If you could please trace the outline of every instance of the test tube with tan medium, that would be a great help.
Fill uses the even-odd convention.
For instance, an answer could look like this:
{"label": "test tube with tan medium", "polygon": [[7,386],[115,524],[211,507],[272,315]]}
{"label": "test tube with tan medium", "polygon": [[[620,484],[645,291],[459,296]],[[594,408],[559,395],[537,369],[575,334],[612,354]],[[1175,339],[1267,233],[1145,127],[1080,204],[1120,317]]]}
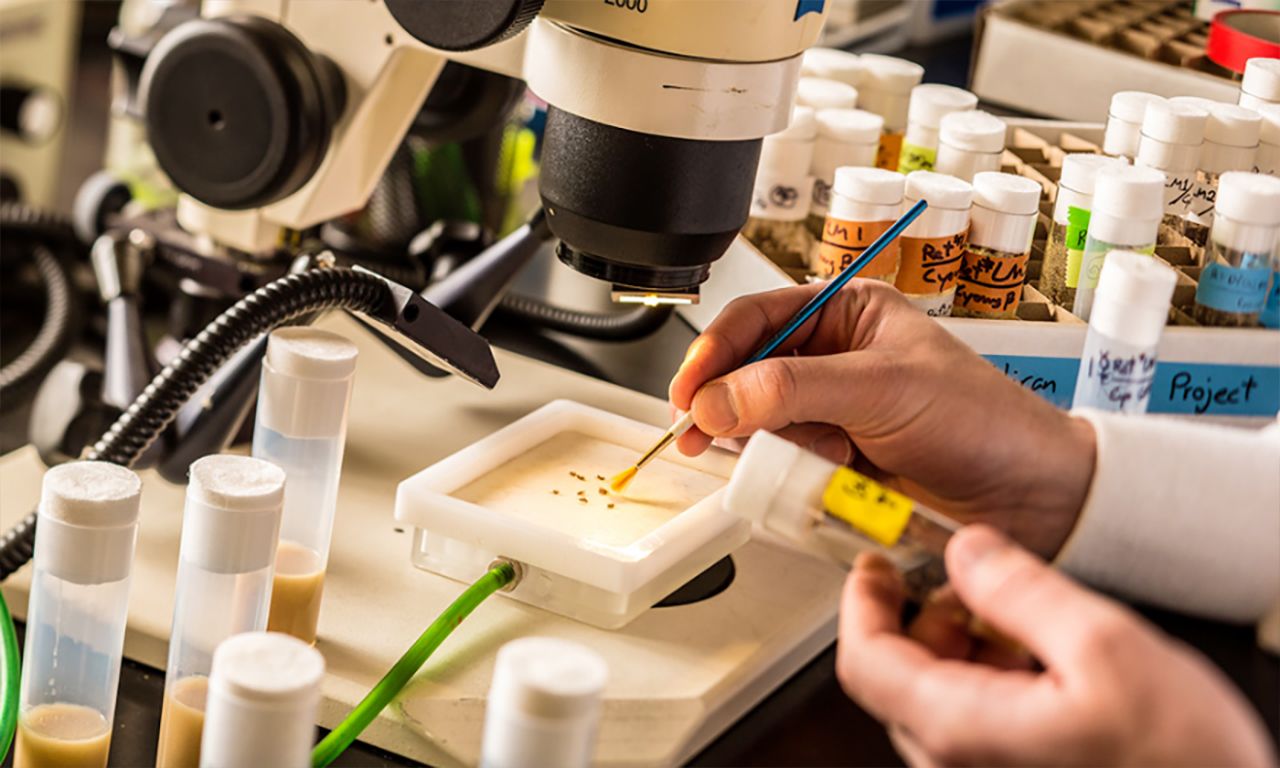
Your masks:
{"label": "test tube with tan medium", "polygon": [[14,756],[15,768],[106,767],[117,693],[128,604],[130,571],[135,547],[141,481],[132,471],[114,464],[87,461],[64,464],[51,469],[44,475],[28,607],[21,682],[20,713]]}
{"label": "test tube with tan medium", "polygon": [[288,491],[285,496],[267,629],[286,633],[309,643],[315,643],[326,566],[331,542],[357,351],[352,342],[337,334],[305,327],[292,327],[275,330],[269,337],[259,392],[252,455],[282,467],[288,479]]}
{"label": "test tube with tan medium", "polygon": [[208,681],[215,649],[230,636],[266,628],[271,582],[285,488],[285,472],[269,462],[242,456],[207,456],[191,464],[180,546],[176,593],[156,765],[160,768],[196,768],[199,764]]}

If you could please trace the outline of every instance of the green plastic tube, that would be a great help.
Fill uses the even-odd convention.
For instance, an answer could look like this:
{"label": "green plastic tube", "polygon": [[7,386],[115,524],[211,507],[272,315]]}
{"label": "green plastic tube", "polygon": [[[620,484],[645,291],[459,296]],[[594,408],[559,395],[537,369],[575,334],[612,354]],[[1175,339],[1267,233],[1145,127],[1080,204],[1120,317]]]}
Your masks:
{"label": "green plastic tube", "polygon": [[16,731],[18,716],[20,679],[20,660],[15,627],[2,593],[0,593],[0,673],[0,755],[0,762],[7,758]]}

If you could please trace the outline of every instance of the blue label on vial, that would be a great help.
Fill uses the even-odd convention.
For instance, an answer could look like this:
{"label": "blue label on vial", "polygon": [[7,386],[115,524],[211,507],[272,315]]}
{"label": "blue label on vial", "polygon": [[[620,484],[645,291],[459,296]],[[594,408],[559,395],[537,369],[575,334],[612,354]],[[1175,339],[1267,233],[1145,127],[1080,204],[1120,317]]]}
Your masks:
{"label": "blue label on vial", "polygon": [[1271,283],[1264,309],[1260,317],[1261,324],[1266,327],[1274,329],[1280,329],[1280,271],[1274,271],[1272,275]]}
{"label": "blue label on vial", "polygon": [[1222,312],[1243,313],[1256,313],[1262,310],[1267,300],[1267,293],[1272,271],[1264,267],[1230,267],[1217,263],[1210,263],[1201,273],[1196,294],[1196,303]]}

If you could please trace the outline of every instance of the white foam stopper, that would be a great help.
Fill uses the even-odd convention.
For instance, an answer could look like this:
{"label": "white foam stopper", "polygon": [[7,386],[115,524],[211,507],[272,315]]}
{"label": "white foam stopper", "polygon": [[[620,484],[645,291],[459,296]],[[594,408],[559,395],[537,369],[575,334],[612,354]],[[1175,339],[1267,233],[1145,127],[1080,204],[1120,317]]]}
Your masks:
{"label": "white foam stopper", "polygon": [[856,105],[858,94],[857,90],[848,84],[834,80],[812,77],[801,77],[797,83],[796,98],[797,105],[810,107],[816,110],[837,108],[851,109]]}
{"label": "white foam stopper", "polygon": [[1103,147],[1106,154],[1133,157],[1137,152],[1141,126],[1147,105],[1154,101],[1163,101],[1162,97],[1150,93],[1135,91],[1122,91],[1114,94],[1111,101],[1104,136]]}
{"label": "white foam stopper", "polygon": [[1038,210],[1042,188],[1039,183],[1022,176],[999,172],[980,172],[973,177],[973,204],[1000,212],[1018,215],[1035,214]]}
{"label": "white foam stopper", "polygon": [[1090,322],[1091,327],[1112,338],[1138,346],[1146,346],[1158,339],[1166,322],[1168,309],[1177,280],[1176,272],[1170,267],[1152,256],[1124,250],[1113,250],[1107,254],[1101,270]]}
{"label": "white foam stopper", "polygon": [[903,94],[907,93],[921,82],[924,72],[923,67],[916,63],[904,59],[878,54],[865,54],[860,57],[860,62],[863,68],[861,86]]}
{"label": "white foam stopper", "polygon": [[955,112],[946,115],[941,119],[940,141],[956,148],[973,152],[994,153],[1003,151],[1007,127],[1004,121],[986,112],[974,110],[973,111]]}
{"label": "white foam stopper", "polygon": [[1245,172],[1230,172],[1220,175],[1216,203],[1216,213],[1242,223],[1266,226],[1280,226],[1280,178]]}
{"label": "white foam stopper", "polygon": [[1259,142],[1262,123],[1262,118],[1256,111],[1235,105],[1198,97],[1174,97],[1170,102],[1191,104],[1205,110],[1208,114],[1204,136],[1205,141],[1232,147],[1255,147]]}
{"label": "white foam stopper", "polygon": [[212,455],[203,457],[192,463],[189,470],[188,495],[211,507],[228,511],[261,511],[279,507],[284,499],[285,472],[270,462],[245,456],[231,455]]}
{"label": "white foam stopper", "polygon": [[43,477],[40,515],[83,528],[113,528],[131,525],[137,520],[142,482],[134,472],[125,467],[107,462],[91,461],[77,461],[58,465],[48,470]]}
{"label": "white foam stopper", "polygon": [[801,69],[801,77],[819,77],[842,82],[855,87],[859,85],[863,70],[863,66],[859,56],[849,52],[830,48],[814,47],[805,51],[802,58]]}
{"label": "white foam stopper", "polygon": [[280,328],[272,332],[268,341],[266,360],[277,372],[294,377],[312,379],[345,379],[354,373],[358,353],[357,348],[346,338],[337,334],[309,327],[300,326]]}
{"label": "white foam stopper", "polygon": [[1267,104],[1259,106],[1256,111],[1261,120],[1260,131],[1260,141],[1267,144],[1280,145],[1280,103],[1275,104]]}
{"label": "white foam stopper", "polygon": [[221,643],[214,652],[211,670],[211,680],[232,694],[250,701],[277,704],[293,702],[309,695],[322,681],[324,673],[324,660],[320,653],[308,644],[289,635],[272,632],[253,632],[236,635]]}
{"label": "white foam stopper", "polygon": [[930,208],[958,210],[966,210],[970,207],[973,197],[973,189],[972,185],[956,177],[929,171],[914,171],[906,176],[905,189],[905,196],[914,200],[926,200]]}
{"label": "white foam stopper", "polygon": [[868,144],[878,142],[884,123],[883,118],[870,112],[854,109],[823,109],[816,113],[816,128],[818,137],[854,144]]}
{"label": "white foam stopper", "polygon": [[833,189],[836,194],[858,202],[875,205],[895,205],[901,203],[905,192],[906,177],[894,171],[872,167],[840,167],[835,172]]}
{"label": "white foam stopper", "polygon": [[783,130],[765,137],[765,141],[812,141],[816,135],[816,125],[815,110],[808,106],[798,105],[792,108],[791,119],[787,127]]}
{"label": "white foam stopper", "polygon": [[1144,138],[1150,138],[1164,143],[1195,146],[1203,142],[1209,115],[1202,107],[1184,102],[1160,100],[1149,103],[1144,114],[1141,131]]}
{"label": "white foam stopper", "polygon": [[1093,213],[1120,219],[1131,219],[1143,221],[1158,220],[1162,217],[1164,208],[1163,200],[1165,177],[1160,171],[1145,167],[1125,165],[1100,169],[1095,178]]}
{"label": "white foam stopper", "polygon": [[231,455],[210,455],[193,462],[190,468],[180,547],[180,558],[206,571],[217,573],[247,573],[265,568],[273,562],[278,543],[280,523],[285,493],[285,473],[280,467],[261,459]]}
{"label": "white foam stopper", "polygon": [[1120,91],[1113,94],[1109,109],[1109,116],[1131,123],[1140,124],[1143,119],[1147,105],[1155,101],[1162,101],[1163,97],[1150,93],[1138,91]]}
{"label": "white foam stopper", "polygon": [[943,117],[954,112],[973,110],[978,102],[977,96],[970,92],[953,86],[933,83],[917,85],[911,92],[908,121],[936,130],[940,127]]}
{"label": "white foam stopper", "polygon": [[1241,92],[1262,101],[1273,103],[1280,102],[1280,58],[1272,58],[1257,57],[1247,60],[1241,83]]}
{"label": "white foam stopper", "polygon": [[1081,194],[1093,195],[1096,177],[1100,169],[1127,165],[1127,161],[1122,157],[1114,157],[1089,153],[1075,153],[1064,156],[1059,184]]}

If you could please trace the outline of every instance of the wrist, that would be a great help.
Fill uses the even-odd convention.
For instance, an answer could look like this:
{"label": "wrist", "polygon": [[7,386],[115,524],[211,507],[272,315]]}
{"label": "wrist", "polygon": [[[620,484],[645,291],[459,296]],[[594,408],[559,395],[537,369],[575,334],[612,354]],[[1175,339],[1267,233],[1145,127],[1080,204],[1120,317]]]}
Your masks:
{"label": "wrist", "polygon": [[1015,537],[1046,560],[1051,560],[1059,553],[1075,527],[1087,499],[1093,478],[1097,451],[1097,440],[1093,426],[1089,421],[1055,409],[1055,422],[1045,434],[1052,436],[1029,464],[1033,469],[1023,500],[1023,510]]}

